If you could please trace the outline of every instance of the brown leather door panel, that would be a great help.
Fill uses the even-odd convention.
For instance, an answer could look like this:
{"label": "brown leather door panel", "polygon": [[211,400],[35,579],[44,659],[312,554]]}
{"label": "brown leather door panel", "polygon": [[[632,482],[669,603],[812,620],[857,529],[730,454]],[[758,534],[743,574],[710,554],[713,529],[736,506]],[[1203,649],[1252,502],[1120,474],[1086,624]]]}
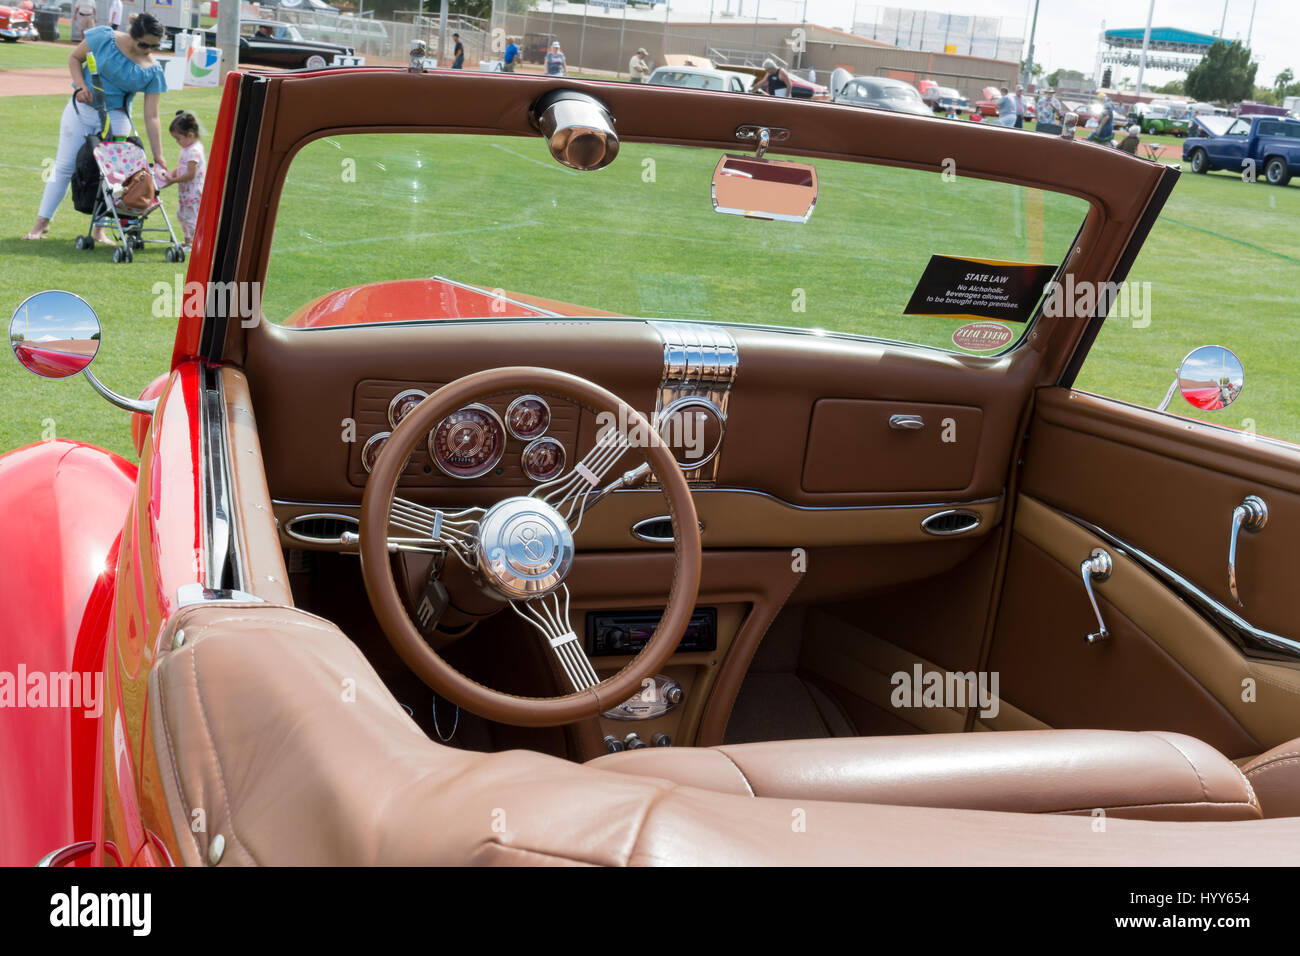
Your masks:
{"label": "brown leather door panel", "polygon": [[[1250,438],[1238,433],[1064,389],[1039,390],[1022,481],[1022,491],[1070,515],[1086,520],[1149,554],[1246,618],[1252,625],[1300,641],[1300,546],[1300,448]],[[1227,588],[1226,571],[1232,510],[1250,493],[1264,497],[1270,514],[1267,526],[1257,534],[1242,533],[1238,551],[1238,579],[1245,608],[1237,608]]]}

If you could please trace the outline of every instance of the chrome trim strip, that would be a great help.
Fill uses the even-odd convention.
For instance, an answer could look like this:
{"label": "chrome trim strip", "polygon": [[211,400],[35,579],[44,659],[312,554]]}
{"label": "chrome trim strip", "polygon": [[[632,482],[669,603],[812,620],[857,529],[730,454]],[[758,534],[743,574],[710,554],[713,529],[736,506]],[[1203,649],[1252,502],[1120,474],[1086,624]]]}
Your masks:
{"label": "chrome trim strip", "polygon": [[[548,317],[561,318],[561,314],[538,306],[511,298],[503,294],[499,297],[501,301],[535,312],[539,314],[531,317],[510,317],[510,320],[518,320],[522,318],[531,318]],[[493,290],[487,290],[477,286],[438,275],[433,275],[432,279],[446,284],[491,297],[496,298]],[[478,319],[470,319],[465,321],[478,321]],[[429,320],[419,320],[427,322]]]}
{"label": "chrome trim strip", "polygon": [[1062,515],[1130,557],[1165,585],[1173,590],[1194,610],[1236,644],[1244,655],[1257,658],[1293,662],[1300,660],[1300,641],[1274,634],[1255,627],[1181,575],[1150,555],[1127,543],[1100,527],[1061,510]]}
{"label": "chrome trim strip", "polygon": [[[657,321],[647,322],[659,335],[664,351],[663,375],[656,397],[656,405],[652,424],[657,430],[661,416],[667,408],[684,398],[695,397],[704,398],[713,404],[721,414],[724,435],[730,391],[738,373],[738,348],[730,332],[719,326],[697,323]],[[687,480],[694,483],[711,483],[717,477],[722,445],[720,441],[717,452],[698,467],[683,472]]]}
{"label": "chrome trim strip", "polygon": [[98,845],[92,841],[79,841],[56,849],[45,855],[35,864],[35,868],[42,868],[61,867],[93,850]]}
{"label": "chrome trim strip", "polygon": [[[813,512],[830,511],[877,511],[910,509],[917,510],[971,507],[979,505],[996,504],[1002,499],[1002,495],[973,500],[937,502],[916,504],[854,505],[834,506],[811,506],[795,504],[766,492],[752,489],[724,487],[693,488],[692,495],[707,496],[711,494],[745,494],[766,498],[792,510]],[[275,499],[272,506],[297,507],[306,507],[322,509],[359,509],[359,504],[346,504]],[[657,488],[636,488],[614,490],[613,495],[626,495],[639,494],[660,496],[662,492]],[[493,491],[508,491],[509,489],[492,488]]]}
{"label": "chrome trim strip", "polygon": [[240,589],[244,585],[236,535],[233,530],[231,500],[232,484],[229,452],[225,440],[225,389],[218,371],[205,368],[203,375],[213,377],[215,387],[203,386],[203,393],[200,447],[204,460],[205,533],[206,587],[216,590],[225,587],[224,574],[228,567],[234,585]]}

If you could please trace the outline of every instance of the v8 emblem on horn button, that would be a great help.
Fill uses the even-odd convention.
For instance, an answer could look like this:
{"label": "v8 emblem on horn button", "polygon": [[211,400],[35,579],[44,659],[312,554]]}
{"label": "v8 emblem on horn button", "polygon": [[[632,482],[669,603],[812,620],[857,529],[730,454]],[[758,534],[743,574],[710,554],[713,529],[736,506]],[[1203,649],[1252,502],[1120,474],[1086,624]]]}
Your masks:
{"label": "v8 emblem on horn button", "polygon": [[562,516],[549,505],[534,498],[514,497],[497,504],[484,515],[479,528],[478,567],[486,585],[508,599],[526,599],[549,593],[563,582],[572,564],[574,549],[571,531]]}

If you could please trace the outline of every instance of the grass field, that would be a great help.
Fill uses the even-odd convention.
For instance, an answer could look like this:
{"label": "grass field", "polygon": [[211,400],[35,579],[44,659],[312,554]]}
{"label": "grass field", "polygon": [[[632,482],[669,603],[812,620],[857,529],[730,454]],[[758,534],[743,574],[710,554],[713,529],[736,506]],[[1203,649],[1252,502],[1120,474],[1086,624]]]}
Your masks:
{"label": "grass field", "polygon": [[[943,345],[959,321],[900,315],[929,253],[1058,262],[1078,223],[1078,204],[1072,199],[968,180],[942,184],[935,174],[818,163],[823,185],[816,213],[806,226],[740,220],[711,213],[707,183],[715,156],[627,143],[617,162],[596,174],[572,174],[553,163],[538,139],[471,142],[444,136],[420,152],[384,136],[320,142],[300,154],[286,186],[264,300],[267,315],[276,320],[323,292],[364,281],[438,274],[633,314],[690,318],[755,317],[774,324],[824,327]],[[1248,184],[1226,174],[1184,175],[1129,278],[1151,284],[1151,322],[1143,329],[1123,321],[1108,322],[1079,380],[1080,387],[1149,406],[1160,400],[1181,357],[1197,345],[1216,342],[1234,349],[1246,364],[1246,392],[1228,411],[1198,417],[1300,441],[1300,401],[1290,383],[1300,345],[1295,289],[1300,279],[1300,189]],[[0,163],[8,186],[0,196],[0,305],[5,315],[36,290],[62,288],[83,295],[98,311],[105,330],[96,374],[121,392],[133,395],[167,366],[176,319],[153,317],[154,283],[172,283],[181,269],[164,262],[160,248],[146,249],[129,265],[113,265],[109,250],[75,251],[72,241],[86,221],[65,201],[46,240],[29,244],[15,238],[30,226],[41,190],[42,161],[52,156],[63,96],[0,98]],[[26,444],[54,432],[129,454],[128,415],[101,402],[83,382],[44,382],[7,357],[0,360],[0,450]],[[209,131],[215,123],[216,91],[186,90],[164,96],[162,114],[191,108]],[[58,63],[11,63],[5,55],[22,44],[0,48],[0,68]],[[801,288],[806,312],[791,306]],[[342,175],[351,159],[355,183]]]}

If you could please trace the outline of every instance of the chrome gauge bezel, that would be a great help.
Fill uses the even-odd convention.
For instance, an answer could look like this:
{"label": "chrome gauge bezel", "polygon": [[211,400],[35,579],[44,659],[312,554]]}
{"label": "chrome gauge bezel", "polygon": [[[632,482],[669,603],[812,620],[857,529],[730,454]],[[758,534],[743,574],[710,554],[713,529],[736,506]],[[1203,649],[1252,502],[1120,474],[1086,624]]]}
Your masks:
{"label": "chrome gauge bezel", "polygon": [[[552,436],[544,435],[529,442],[522,451],[520,455],[520,468],[526,477],[535,482],[540,483],[553,480],[563,474],[567,464],[567,453],[563,444],[560,440]],[[534,474],[529,468],[527,463],[530,452],[536,447],[543,444],[552,444],[559,449],[559,465],[555,474],[545,477]]]}
{"label": "chrome gauge bezel", "polygon": [[[504,420],[506,429],[509,435],[518,440],[528,442],[535,441],[546,435],[553,421],[553,412],[548,402],[540,396],[535,394],[525,394],[517,397],[511,401],[507,407]],[[545,424],[540,431],[532,435],[524,435],[515,431],[511,422],[511,414],[517,406],[526,401],[535,401],[541,404],[545,412]]]}
{"label": "chrome gauge bezel", "polygon": [[405,398],[412,395],[419,395],[421,401],[428,397],[428,393],[421,389],[415,388],[410,388],[397,393],[390,402],[388,408],[387,417],[391,428],[395,429],[399,425],[399,420],[395,418],[395,411],[400,401]]}
{"label": "chrome gauge bezel", "polygon": [[[710,399],[701,395],[686,395],[672,401],[661,410],[656,418],[656,430],[667,444],[668,436],[663,436],[663,430],[674,415],[691,406],[700,406],[716,417],[719,428],[718,440],[706,456],[686,462],[677,462],[684,472],[695,471],[711,461],[717,456],[725,438],[727,421],[725,413]],[[673,451],[673,446],[669,443],[669,450]]]}
{"label": "chrome gauge bezel", "polygon": [[385,441],[393,434],[389,431],[384,431],[373,434],[364,444],[361,453],[361,463],[365,472],[368,474],[372,472],[372,466],[368,463],[367,458],[369,452],[372,446],[381,441]]}
{"label": "chrome gauge bezel", "polygon": [[[495,410],[482,403],[472,403],[456,410],[437,422],[428,435],[426,441],[427,451],[435,466],[444,474],[454,479],[463,480],[470,480],[484,476],[494,470],[500,463],[504,455],[507,432],[501,417]],[[451,416],[465,411],[475,411],[484,413],[494,422],[498,432],[497,448],[495,454],[485,465],[475,472],[460,474],[448,470],[441,461],[437,451],[436,436],[439,430]]]}

